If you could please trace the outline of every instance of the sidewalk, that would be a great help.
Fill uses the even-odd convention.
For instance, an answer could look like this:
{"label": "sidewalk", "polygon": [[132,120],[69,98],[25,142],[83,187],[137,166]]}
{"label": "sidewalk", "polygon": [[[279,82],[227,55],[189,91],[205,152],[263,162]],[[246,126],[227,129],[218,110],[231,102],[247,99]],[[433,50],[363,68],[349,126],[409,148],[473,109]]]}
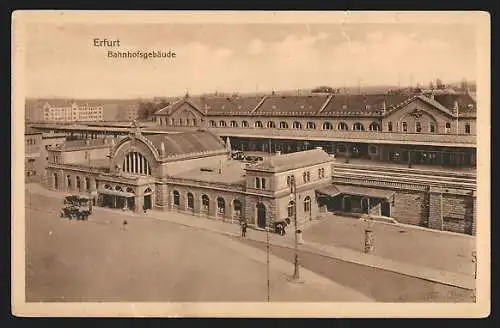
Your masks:
{"label": "sidewalk", "polygon": [[[473,289],[475,285],[475,280],[473,276],[462,273],[448,271],[396,260],[372,254],[366,254],[349,248],[330,245],[305,240],[305,244],[298,246],[300,250],[305,251],[340,260],[381,269],[440,283],[468,289]],[[138,214],[131,212],[125,211],[120,214],[135,217],[148,217],[166,221],[194,228],[213,232],[233,237],[237,237],[241,234],[239,225],[212,219],[173,212],[150,211],[146,214],[142,213]],[[293,248],[294,244],[293,233],[289,233],[285,236],[280,236],[273,233],[269,233],[269,240],[271,245]],[[33,193],[43,194],[52,197],[61,197],[64,193],[52,191],[43,188],[42,186],[30,184],[29,191]],[[255,241],[266,242],[266,232],[251,229],[247,231],[247,238]],[[116,213],[118,210],[98,207],[94,207],[94,211],[111,211]]]}

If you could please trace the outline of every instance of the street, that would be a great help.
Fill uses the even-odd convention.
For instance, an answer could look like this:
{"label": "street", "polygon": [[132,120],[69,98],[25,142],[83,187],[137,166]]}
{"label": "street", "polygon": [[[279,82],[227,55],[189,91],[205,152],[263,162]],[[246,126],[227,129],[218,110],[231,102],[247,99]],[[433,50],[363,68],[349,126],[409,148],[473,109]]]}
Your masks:
{"label": "street", "polygon": [[[124,218],[119,212],[100,212],[98,207],[88,222],[72,221],[59,218],[58,210],[62,207],[62,199],[26,192],[27,299],[33,301],[94,301],[99,300],[120,301],[265,301],[265,253],[239,249],[245,245],[265,251],[265,243],[237,238],[231,238],[214,233],[150,218]],[[328,292],[330,287],[299,289],[286,283],[285,272],[292,272],[293,250],[284,247],[271,246],[271,270],[271,301],[295,300],[300,301],[339,301],[344,297],[337,292],[342,289],[344,296],[353,293],[352,301],[359,297],[358,293],[376,301],[389,302],[469,302],[473,292],[395,273],[337,260],[308,252],[300,252],[301,266],[328,279],[338,285],[336,293]],[[277,263],[278,258],[288,261],[285,265]],[[255,261],[255,256],[261,257],[261,261]]]}
{"label": "street", "polygon": [[[123,217],[119,211],[115,213],[105,212],[97,208],[88,221],[76,221],[58,217],[62,201],[55,198],[26,193],[26,301],[77,301],[180,302],[212,301],[217,302],[266,302],[266,276],[265,253],[221,235],[150,218],[135,218]],[[287,266],[285,261],[273,257],[274,266],[270,273],[270,279],[273,292],[273,301],[371,301],[365,295],[325,279],[320,279],[311,273],[307,284],[295,285],[288,283],[285,271]],[[277,265],[280,261],[286,264]]]}

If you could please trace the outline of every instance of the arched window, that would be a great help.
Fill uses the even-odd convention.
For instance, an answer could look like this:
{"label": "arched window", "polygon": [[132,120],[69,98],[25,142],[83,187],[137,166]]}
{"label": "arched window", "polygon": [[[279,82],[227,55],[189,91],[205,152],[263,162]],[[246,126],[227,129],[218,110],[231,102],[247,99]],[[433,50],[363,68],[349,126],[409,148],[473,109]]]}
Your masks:
{"label": "arched window", "polygon": [[387,130],[390,132],[394,131],[393,130],[393,126],[392,122],[388,122],[387,125]]}
{"label": "arched window", "polygon": [[294,121],[292,126],[293,126],[294,129],[302,129],[302,124],[300,122],[296,121]]}
{"label": "arched window", "polygon": [[71,188],[71,179],[70,175],[67,175],[67,187],[70,188]]}
{"label": "arched window", "polygon": [[233,121],[230,122],[230,126],[233,127],[238,127],[238,123],[237,122],[233,120]]}
{"label": "arched window", "polygon": [[403,132],[407,132],[408,131],[408,127],[407,122],[402,122],[402,130]]}
{"label": "arched window", "polygon": [[112,187],[110,185],[106,184],[105,186],[104,184],[104,189],[111,190],[112,190]]}
{"label": "arched window", "polygon": [[217,213],[221,215],[224,215],[225,213],[225,202],[224,198],[220,197],[218,197],[217,200]]}
{"label": "arched window", "polygon": [[266,189],[266,180],[265,178],[261,178],[261,187],[262,189]]}
{"label": "arched window", "polygon": [[287,122],[281,121],[279,127],[282,129],[287,129],[288,127],[288,126]]}
{"label": "arched window", "polygon": [[219,120],[219,127],[226,127],[226,122],[221,120],[220,122]]}
{"label": "arched window", "polygon": [[135,194],[135,192],[133,188],[131,187],[127,187],[126,190],[127,193],[130,193]]}
{"label": "arched window", "polygon": [[122,168],[123,172],[132,174],[147,175],[151,175],[151,168],[149,162],[146,157],[141,154],[137,152],[131,152],[126,155],[122,164]]}
{"label": "arched window", "polygon": [[145,189],[144,194],[147,194],[152,193],[152,189],[148,187],[148,188]]}
{"label": "arched window", "polygon": [[289,176],[287,176],[287,186],[290,186],[291,182],[291,177]]}
{"label": "arched window", "polygon": [[307,195],[304,199],[304,204],[303,202],[304,207],[304,211],[305,213],[309,213],[311,210],[311,198],[308,196]]}
{"label": "arched window", "polygon": [[288,218],[293,218],[295,214],[295,203],[294,201],[290,201],[288,204],[287,209],[288,214]]}
{"label": "arched window", "polygon": [[344,122],[339,122],[338,124],[338,128],[336,129],[343,131],[345,131],[349,129],[347,124]]}
{"label": "arched window", "polygon": [[242,204],[240,200],[236,199],[233,202],[234,215],[237,217],[241,217],[242,211]]}
{"label": "arched window", "polygon": [[174,190],[173,193],[173,200],[174,206],[179,206],[180,204],[180,193],[176,190]]}
{"label": "arched window", "polygon": [[205,211],[209,211],[209,198],[206,194],[202,195],[202,210]]}
{"label": "arched window", "polygon": [[259,128],[263,128],[263,123],[261,121],[257,121],[254,123],[254,127]]}
{"label": "arched window", "polygon": [[375,122],[372,122],[369,126],[369,130],[372,131],[380,131],[380,127],[379,123]]}
{"label": "arched window", "polygon": [[242,121],[242,127],[244,128],[248,128],[249,127],[249,123],[246,121]]}
{"label": "arched window", "polygon": [[54,188],[57,189],[59,188],[58,177],[57,173],[53,173],[54,181]]}
{"label": "arched window", "polygon": [[307,176],[305,171],[303,174],[303,182],[307,182]]}
{"label": "arched window", "polygon": [[76,188],[79,189],[81,188],[81,183],[80,178],[78,175],[76,178]]}
{"label": "arched window", "polygon": [[267,128],[276,128],[275,122],[271,121],[268,121],[267,124]]}
{"label": "arched window", "polygon": [[121,191],[119,192],[123,191],[122,187],[118,185],[115,187],[116,192],[117,191]]}
{"label": "arched window", "polygon": [[465,124],[465,132],[466,134],[470,134],[471,132],[471,128],[470,124]]}
{"label": "arched window", "polygon": [[364,131],[364,127],[362,123],[356,122],[358,123],[354,123],[353,126],[353,130],[356,131]]}
{"label": "arched window", "polygon": [[259,182],[261,182],[259,177],[256,177],[255,180],[255,187],[256,189],[260,189],[261,187],[261,183]]}
{"label": "arched window", "polygon": [[187,192],[187,208],[190,209],[194,209],[194,198],[193,194],[189,192],[188,194]]}
{"label": "arched window", "polygon": [[211,128],[212,127],[216,127],[217,125],[215,121],[214,120],[210,120],[209,124]]}
{"label": "arched window", "polygon": [[322,126],[322,129],[325,130],[331,130],[333,129],[333,125],[329,122],[324,122]]}
{"label": "arched window", "polygon": [[90,190],[91,189],[90,184],[90,178],[87,178],[86,176],[85,181],[86,190]]}
{"label": "arched window", "polygon": [[450,133],[451,129],[451,123],[447,122],[445,126],[445,133]]}
{"label": "arched window", "polygon": [[313,122],[307,122],[307,126],[306,124],[307,129],[316,129],[316,124]]}
{"label": "arched window", "polygon": [[197,120],[196,119],[192,119],[192,125],[195,126],[197,125]]}

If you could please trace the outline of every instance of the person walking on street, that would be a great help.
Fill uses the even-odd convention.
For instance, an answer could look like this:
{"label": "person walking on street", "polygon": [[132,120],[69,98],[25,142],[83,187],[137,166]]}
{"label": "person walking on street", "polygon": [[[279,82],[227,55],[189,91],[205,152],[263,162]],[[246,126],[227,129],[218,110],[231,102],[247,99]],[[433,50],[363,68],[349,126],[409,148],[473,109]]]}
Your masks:
{"label": "person walking on street", "polygon": [[242,224],[242,237],[246,237],[247,224],[248,223],[244,222]]}

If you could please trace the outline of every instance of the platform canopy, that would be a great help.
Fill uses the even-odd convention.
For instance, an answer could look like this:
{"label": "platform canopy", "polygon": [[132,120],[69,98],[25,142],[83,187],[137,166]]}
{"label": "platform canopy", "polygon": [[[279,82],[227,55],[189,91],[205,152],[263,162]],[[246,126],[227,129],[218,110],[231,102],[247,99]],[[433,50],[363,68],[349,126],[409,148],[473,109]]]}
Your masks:
{"label": "platform canopy", "polygon": [[133,193],[120,191],[102,188],[98,190],[99,193],[104,194],[116,196],[127,197],[133,197],[137,196]]}
{"label": "platform canopy", "polygon": [[351,195],[368,197],[372,198],[391,199],[396,192],[392,190],[371,188],[359,186],[337,185],[332,185],[327,187],[315,190],[317,193],[324,196],[334,197],[340,195]]}

